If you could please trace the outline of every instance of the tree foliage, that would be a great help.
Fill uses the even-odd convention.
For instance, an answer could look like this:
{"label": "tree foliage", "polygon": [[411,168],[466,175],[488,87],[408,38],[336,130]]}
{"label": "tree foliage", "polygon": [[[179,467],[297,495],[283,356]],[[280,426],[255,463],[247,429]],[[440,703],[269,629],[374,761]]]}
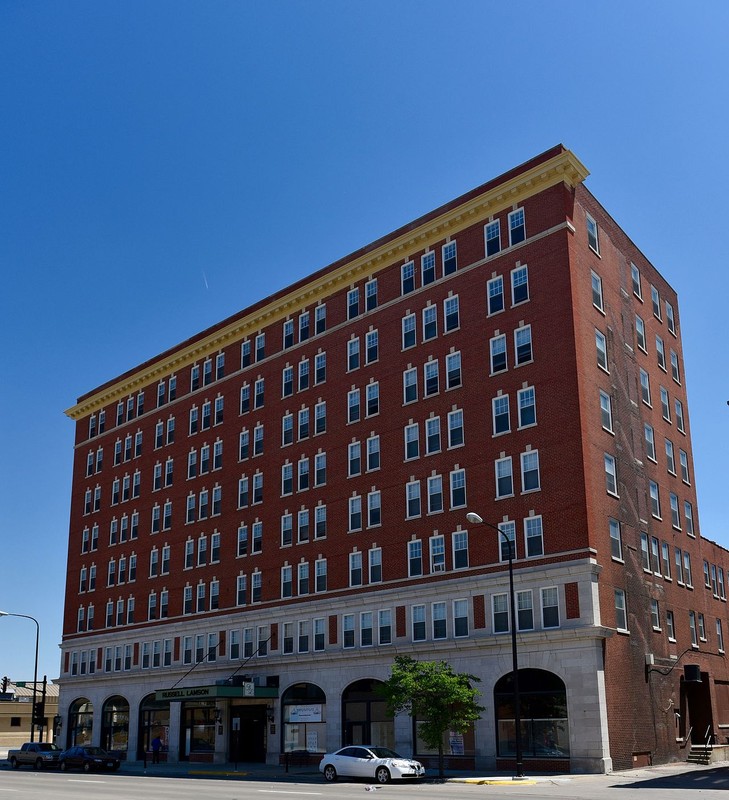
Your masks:
{"label": "tree foliage", "polygon": [[389,713],[394,714],[406,712],[419,722],[419,736],[428,747],[438,749],[440,774],[443,775],[443,740],[447,730],[464,734],[485,709],[475,701],[481,693],[471,685],[481,679],[469,674],[455,672],[447,662],[418,661],[409,656],[397,656],[391,669],[391,677],[381,685],[380,692],[386,701]]}

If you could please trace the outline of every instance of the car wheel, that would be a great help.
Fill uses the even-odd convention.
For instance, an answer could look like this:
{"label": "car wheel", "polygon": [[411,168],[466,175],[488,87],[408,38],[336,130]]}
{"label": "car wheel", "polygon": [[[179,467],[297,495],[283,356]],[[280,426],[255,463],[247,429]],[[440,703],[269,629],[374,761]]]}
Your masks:
{"label": "car wheel", "polygon": [[83,771],[87,773],[90,772],[91,768],[91,764],[88,762],[84,762],[83,767]]}
{"label": "car wheel", "polygon": [[375,776],[376,781],[381,784],[385,784],[389,782],[391,777],[390,772],[388,768],[384,766],[380,766],[376,771]]}
{"label": "car wheel", "polygon": [[38,770],[42,770],[44,765],[42,760],[43,759],[39,758],[35,760],[35,769]]}
{"label": "car wheel", "polygon": [[325,780],[329,782],[333,782],[337,780],[337,774],[336,770],[333,765],[329,764],[324,767],[323,773]]}
{"label": "car wheel", "polygon": [[17,769],[19,768],[19,764],[16,758],[12,757],[10,760],[10,764],[13,769]]}
{"label": "car wheel", "polygon": [[61,761],[59,767],[60,765],[60,769],[62,772],[66,772],[68,768],[68,765],[66,761]]}

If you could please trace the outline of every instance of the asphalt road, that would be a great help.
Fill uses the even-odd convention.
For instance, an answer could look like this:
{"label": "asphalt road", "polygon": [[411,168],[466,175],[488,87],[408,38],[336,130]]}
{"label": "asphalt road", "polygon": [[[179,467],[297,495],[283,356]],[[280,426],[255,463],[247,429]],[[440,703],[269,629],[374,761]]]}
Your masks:
{"label": "asphalt road", "polygon": [[474,798],[490,800],[518,800],[608,800],[685,800],[686,792],[699,793],[701,800],[727,800],[729,787],[729,764],[700,768],[682,764],[612,774],[608,776],[564,776],[537,779],[533,782],[483,785],[450,781],[443,783],[430,779],[416,783],[394,783],[379,788],[365,782],[341,781],[328,785],[317,775],[308,775],[296,780],[261,780],[248,778],[164,777],[118,773],[94,774],[0,770],[0,800],[139,800],[143,798],[153,800],[230,800],[346,800],[369,797],[379,800],[470,800]]}

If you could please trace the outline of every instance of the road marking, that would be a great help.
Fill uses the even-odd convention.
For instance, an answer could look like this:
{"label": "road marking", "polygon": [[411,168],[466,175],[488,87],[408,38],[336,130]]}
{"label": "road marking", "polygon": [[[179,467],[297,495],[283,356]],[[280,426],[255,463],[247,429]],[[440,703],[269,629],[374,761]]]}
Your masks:
{"label": "road marking", "polygon": [[319,792],[290,791],[282,790],[257,790],[258,792],[263,793],[286,794],[301,795],[316,796],[320,796],[323,794]]}
{"label": "road marking", "polygon": [[104,784],[107,782],[103,780],[83,779],[67,779],[67,782],[95,783]]}

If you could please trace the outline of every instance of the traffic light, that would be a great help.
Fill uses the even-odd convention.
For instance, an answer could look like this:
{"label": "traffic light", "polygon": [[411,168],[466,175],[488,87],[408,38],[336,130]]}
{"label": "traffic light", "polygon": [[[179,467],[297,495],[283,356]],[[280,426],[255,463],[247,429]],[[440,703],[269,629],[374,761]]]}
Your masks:
{"label": "traffic light", "polygon": [[35,707],[34,712],[33,723],[35,726],[42,727],[45,725],[45,701],[37,701]]}
{"label": "traffic light", "polygon": [[2,693],[6,693],[7,691],[8,684],[9,680],[7,676],[2,677]]}

